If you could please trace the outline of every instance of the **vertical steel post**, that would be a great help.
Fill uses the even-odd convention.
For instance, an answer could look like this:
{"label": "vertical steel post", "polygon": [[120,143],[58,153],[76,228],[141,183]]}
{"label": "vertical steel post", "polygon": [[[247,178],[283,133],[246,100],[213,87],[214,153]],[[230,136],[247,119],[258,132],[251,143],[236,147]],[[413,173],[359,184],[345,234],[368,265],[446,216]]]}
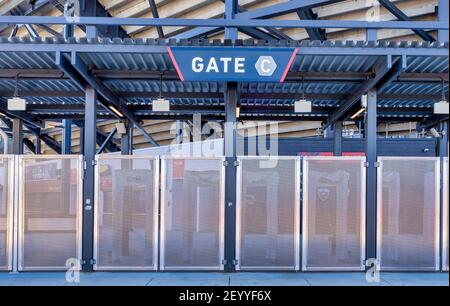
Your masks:
{"label": "vertical steel post", "polygon": [[35,143],[35,154],[37,155],[41,154],[42,150],[41,142],[42,144],[41,138],[37,135],[36,134]]}
{"label": "vertical steel post", "polygon": [[366,253],[367,259],[377,259],[377,178],[377,101],[377,89],[371,89],[368,93],[368,102],[365,120],[365,132],[367,168],[366,183],[366,216],[367,220],[366,243]]}
{"label": "vertical steel post", "polygon": [[[438,5],[438,17],[439,21],[445,22],[449,23],[449,0],[439,0]],[[449,31],[447,30],[438,30],[438,41],[441,42],[448,42],[449,40]]]}
{"label": "vertical steel post", "polygon": [[342,139],[343,141],[342,132],[342,128],[343,124],[342,121],[337,121],[333,126],[333,148],[334,156],[342,156]]}
{"label": "vertical steel post", "polygon": [[126,122],[126,134],[121,135],[121,154],[124,155],[132,155],[133,151],[133,132],[134,126],[132,123],[128,122],[127,124]]}
{"label": "vertical steel post", "polygon": [[63,120],[63,124],[62,143],[62,150],[61,154],[71,154],[71,148],[72,142],[71,144],[72,136],[72,120]]}
{"label": "vertical steel post", "polygon": [[22,120],[18,118],[15,118],[11,121],[13,121],[13,154],[17,154],[18,155],[23,154],[23,124]]}
{"label": "vertical steel post", "polygon": [[[225,3],[225,19],[234,19],[235,14],[237,14],[238,10],[238,0],[226,0]],[[227,39],[236,40],[238,37],[238,29],[236,28],[225,28],[225,38]]]}
{"label": "vertical steel post", "polygon": [[[444,173],[447,169],[445,167],[444,158],[448,157],[449,139],[448,135],[449,129],[449,121],[444,121],[440,123],[439,129],[441,133],[441,137],[438,142],[438,150],[441,163],[440,164],[440,201],[441,205],[440,210],[441,213],[440,218],[441,222],[440,231],[440,237],[444,237],[443,232],[445,224],[444,223],[444,207],[445,197]],[[440,258],[443,258],[444,250],[445,245],[443,239],[441,239],[440,250]],[[441,269],[443,268],[441,265]]]}
{"label": "vertical steel post", "polygon": [[80,154],[83,154],[84,150],[84,140],[85,134],[84,121],[81,121],[79,125],[80,141],[79,150]]}
{"label": "vertical steel post", "polygon": [[224,146],[226,162],[225,177],[225,182],[226,186],[225,191],[225,261],[225,272],[234,272],[236,255],[235,251],[236,239],[236,196],[237,186],[236,181],[237,171],[237,146],[236,142],[237,138],[236,131],[236,127],[237,117],[236,110],[238,103],[238,92],[237,83],[228,83],[226,87],[225,96],[225,109],[226,119],[224,135]]}
{"label": "vertical steel post", "polygon": [[366,41],[377,41],[378,39],[378,30],[376,29],[367,29],[366,32]]}
{"label": "vertical steel post", "polygon": [[84,135],[84,166],[85,170],[84,175],[84,184],[83,219],[82,234],[83,232],[82,268],[83,272],[93,272],[93,254],[94,232],[94,211],[93,207],[94,203],[94,187],[95,183],[94,176],[95,170],[96,140],[97,101],[97,92],[92,87],[88,86],[85,91],[85,122],[84,126],[85,130]]}
{"label": "vertical steel post", "polygon": [[[97,1],[93,1],[83,0],[81,4],[81,16],[88,17],[96,17],[98,16],[97,11]],[[98,36],[98,30],[97,26],[93,25],[86,25],[86,38],[89,39],[97,38]]]}
{"label": "vertical steel post", "polygon": [[72,25],[67,24],[65,25],[64,26],[64,31],[63,36],[65,40],[66,40],[74,36],[74,26]]}

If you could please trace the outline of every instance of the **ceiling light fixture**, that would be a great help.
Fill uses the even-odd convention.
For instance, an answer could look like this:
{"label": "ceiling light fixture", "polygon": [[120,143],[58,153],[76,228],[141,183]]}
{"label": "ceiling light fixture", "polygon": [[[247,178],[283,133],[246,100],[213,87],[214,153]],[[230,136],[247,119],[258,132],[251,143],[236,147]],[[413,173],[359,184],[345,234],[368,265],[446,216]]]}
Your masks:
{"label": "ceiling light fixture", "polygon": [[170,110],[170,101],[165,99],[164,98],[162,94],[163,80],[163,76],[161,73],[160,78],[160,88],[159,97],[156,99],[152,101],[152,111],[155,112],[169,112]]}
{"label": "ceiling light fixture", "polygon": [[443,78],[442,81],[442,88],[441,93],[442,93],[440,102],[434,103],[434,114],[443,115],[448,115],[449,113],[449,104],[446,98],[445,91],[445,82]]}
{"label": "ceiling light fixture", "polygon": [[117,108],[112,105],[109,105],[108,108],[115,114],[121,118],[125,117],[124,116],[123,113],[120,112]]}
{"label": "ceiling light fixture", "polygon": [[19,87],[18,89],[19,83],[19,74],[17,74],[15,79],[16,79],[14,92],[13,96],[14,97],[7,100],[7,109],[10,111],[26,111],[26,100],[22,98],[19,97]]}
{"label": "ceiling light fixture", "polygon": [[304,82],[304,78],[302,78],[302,83],[301,87],[302,97],[300,100],[296,101],[294,105],[294,109],[295,113],[311,113],[312,111],[312,102],[307,100],[305,96],[305,89]]}

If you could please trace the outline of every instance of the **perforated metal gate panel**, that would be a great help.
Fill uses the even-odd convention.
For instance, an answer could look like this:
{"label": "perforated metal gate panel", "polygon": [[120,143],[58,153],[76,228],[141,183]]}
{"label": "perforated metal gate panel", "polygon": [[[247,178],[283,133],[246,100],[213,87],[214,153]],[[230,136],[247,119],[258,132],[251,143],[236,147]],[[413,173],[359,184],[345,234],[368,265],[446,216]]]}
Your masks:
{"label": "perforated metal gate panel", "polygon": [[82,179],[81,174],[82,156],[57,155],[59,156],[21,156],[19,162],[19,270],[67,270],[66,264],[75,263],[81,259],[81,219]]}
{"label": "perforated metal gate panel", "polygon": [[300,161],[296,158],[281,158],[269,160],[262,158],[245,157],[239,159],[237,205],[237,243],[236,247],[238,263],[237,270],[299,270],[299,224],[300,220],[299,193]]}
{"label": "perforated metal gate panel", "polygon": [[223,270],[224,235],[224,176],[222,159],[174,159],[168,158],[162,160],[161,215],[161,253],[160,266],[162,270]]}
{"label": "perforated metal gate panel", "polygon": [[365,158],[355,157],[305,157],[303,171],[303,245],[302,252],[303,270],[364,270],[365,248]]}
{"label": "perforated metal gate panel", "polygon": [[95,226],[95,243],[94,256],[96,260],[95,270],[157,270],[158,242],[158,197],[159,161],[153,157],[137,156],[97,156],[96,181]]}
{"label": "perforated metal gate panel", "polygon": [[12,244],[12,234],[13,222],[12,217],[13,189],[14,183],[13,179],[14,165],[14,158],[11,156],[0,156],[0,270],[11,270],[12,268],[11,256]]}
{"label": "perforated metal gate panel", "polygon": [[443,231],[443,254],[442,267],[444,271],[449,271],[449,158],[444,158],[444,164],[443,168],[444,172],[443,174],[444,184],[443,188],[444,192],[444,196],[443,207],[444,208],[443,215],[443,225],[442,223]]}
{"label": "perforated metal gate panel", "polygon": [[440,167],[439,158],[413,158],[402,157],[398,158],[380,158],[380,165],[378,177],[378,254],[382,270],[439,270],[439,228],[440,214],[439,210],[440,202],[439,197]]}

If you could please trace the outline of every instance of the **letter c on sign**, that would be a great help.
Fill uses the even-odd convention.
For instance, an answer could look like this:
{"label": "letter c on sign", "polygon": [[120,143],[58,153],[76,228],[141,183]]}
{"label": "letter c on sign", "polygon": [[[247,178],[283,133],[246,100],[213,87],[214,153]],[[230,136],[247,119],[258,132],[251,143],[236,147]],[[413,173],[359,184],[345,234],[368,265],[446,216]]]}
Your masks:
{"label": "letter c on sign", "polygon": [[192,61],[192,69],[195,73],[199,73],[203,71],[204,68],[203,59],[199,57],[195,57]]}
{"label": "letter c on sign", "polygon": [[261,70],[265,73],[269,73],[271,72],[270,65],[270,61],[267,59],[266,59],[261,62]]}

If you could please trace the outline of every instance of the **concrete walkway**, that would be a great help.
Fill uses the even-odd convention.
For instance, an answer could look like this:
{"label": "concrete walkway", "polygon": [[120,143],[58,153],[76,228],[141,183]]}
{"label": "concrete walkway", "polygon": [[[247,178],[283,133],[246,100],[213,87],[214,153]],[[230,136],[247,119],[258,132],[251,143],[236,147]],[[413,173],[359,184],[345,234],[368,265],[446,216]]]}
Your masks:
{"label": "concrete walkway", "polygon": [[68,283],[65,278],[65,273],[40,273],[35,272],[15,274],[0,273],[0,286],[69,286],[73,285],[90,286],[449,286],[449,273],[382,273],[380,283],[367,283],[364,273],[238,273],[234,274],[216,273],[123,273],[119,272],[113,273],[100,272],[89,274],[81,274],[79,283]]}

